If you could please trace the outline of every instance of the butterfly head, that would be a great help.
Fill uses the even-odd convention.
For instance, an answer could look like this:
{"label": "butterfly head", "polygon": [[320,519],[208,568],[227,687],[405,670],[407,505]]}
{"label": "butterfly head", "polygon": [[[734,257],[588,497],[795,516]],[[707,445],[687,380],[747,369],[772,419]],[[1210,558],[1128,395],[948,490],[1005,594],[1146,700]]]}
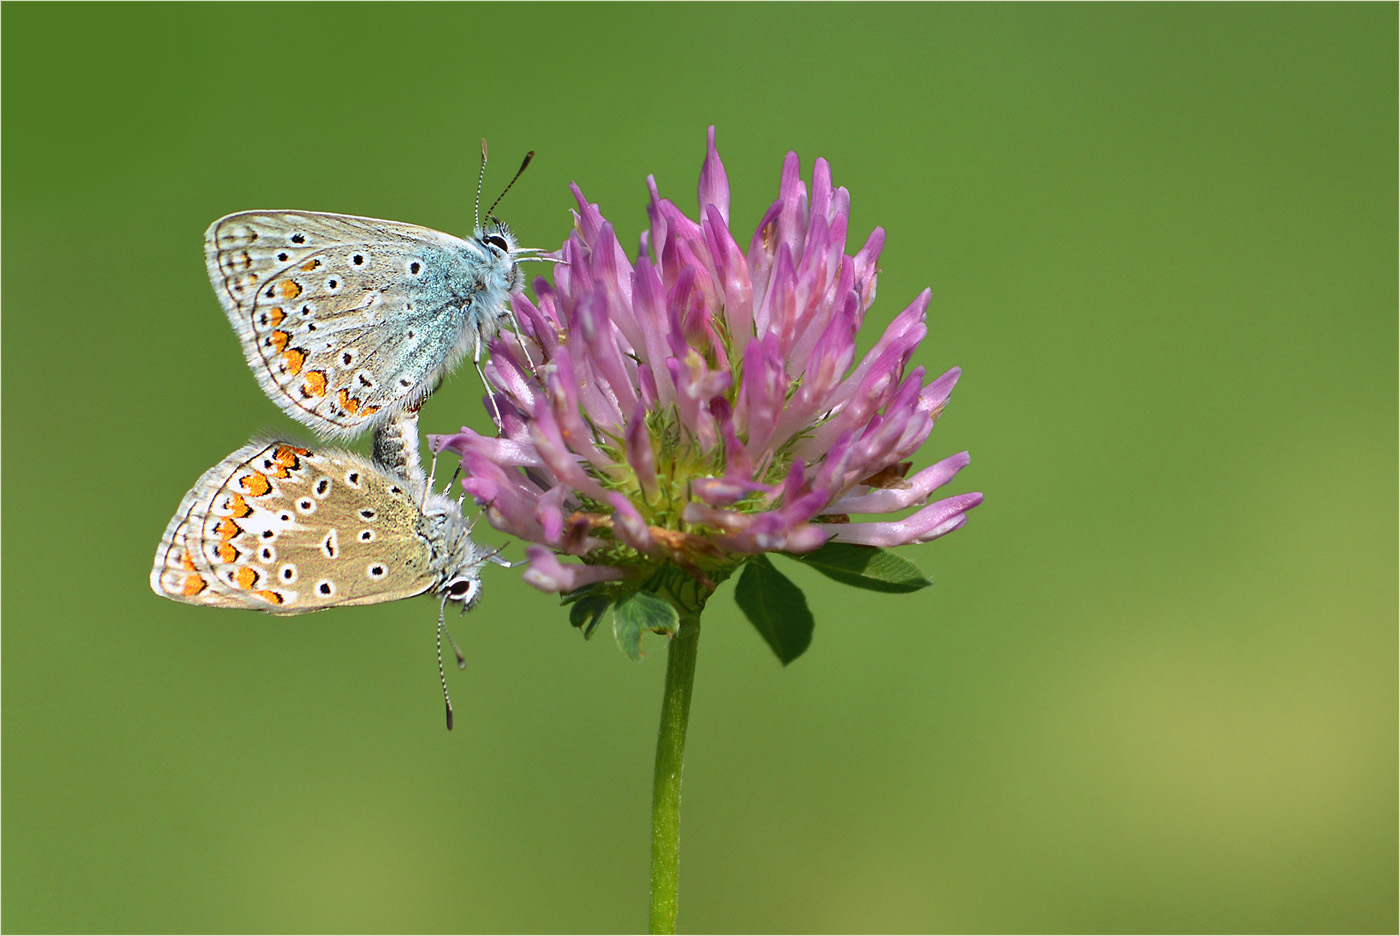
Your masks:
{"label": "butterfly head", "polygon": [[465,519],[457,502],[441,494],[430,495],[424,509],[424,520],[429,531],[428,536],[434,552],[433,564],[438,569],[438,582],[435,589],[443,600],[460,603],[464,611],[473,607],[481,595],[481,569],[486,559],[484,552],[471,538],[470,525]]}
{"label": "butterfly head", "polygon": [[524,287],[524,277],[519,266],[520,260],[532,258],[537,251],[531,248],[521,248],[514,234],[507,224],[493,217],[489,217],[484,225],[474,230],[474,238],[484,253],[491,259],[493,264],[507,265],[508,271],[506,287],[509,293],[519,292]]}

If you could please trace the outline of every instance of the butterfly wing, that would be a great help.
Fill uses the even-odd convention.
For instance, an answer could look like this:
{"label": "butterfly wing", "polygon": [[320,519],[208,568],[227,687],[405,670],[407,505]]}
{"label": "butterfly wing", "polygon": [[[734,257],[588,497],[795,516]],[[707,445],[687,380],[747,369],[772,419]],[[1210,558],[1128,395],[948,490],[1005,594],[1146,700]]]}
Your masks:
{"label": "butterfly wing", "polygon": [[206,473],[186,496],[162,540],[151,576],[152,589],[168,598],[211,606],[255,608],[276,613],[296,613],[334,606],[376,603],[423,593],[437,582],[432,548],[423,534],[423,517],[417,494],[406,483],[353,454],[326,450],[316,452],[281,442],[245,445]]}
{"label": "butterfly wing", "polygon": [[[266,448],[261,444],[251,444],[238,450],[204,473],[186,495],[168,525],[158,548],[150,580],[152,588],[159,595],[194,604],[221,607],[268,607],[270,602],[255,603],[250,593],[231,587],[216,576],[214,565],[208,557],[201,531],[211,523],[214,528],[208,544],[215,552],[221,543],[230,543],[229,548],[241,552],[249,551],[255,546],[237,522],[247,515],[246,504],[234,504],[226,500],[216,509],[213,494],[227,486],[227,482]],[[222,519],[228,519],[228,526],[219,526]]]}
{"label": "butterfly wing", "polygon": [[508,293],[498,287],[509,271],[508,261],[475,242],[405,223],[341,215],[292,211],[252,211],[230,215],[214,223],[206,233],[206,261],[211,282],[239,338],[247,360],[264,390],[285,412],[325,436],[350,437],[372,427],[431,393],[437,379],[480,341],[489,310],[492,334]]}

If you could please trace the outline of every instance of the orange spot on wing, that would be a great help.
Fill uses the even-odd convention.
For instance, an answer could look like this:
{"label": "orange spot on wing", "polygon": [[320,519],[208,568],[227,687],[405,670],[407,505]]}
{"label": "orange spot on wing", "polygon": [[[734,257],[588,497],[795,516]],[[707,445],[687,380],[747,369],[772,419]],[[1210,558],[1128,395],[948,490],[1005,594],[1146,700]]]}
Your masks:
{"label": "orange spot on wing", "polygon": [[358,399],[350,397],[346,389],[341,389],[338,393],[338,399],[342,407],[350,414],[354,414],[359,410],[360,402]]}
{"label": "orange spot on wing", "polygon": [[294,469],[299,466],[298,456],[305,456],[310,454],[308,450],[288,445],[281,445],[274,451],[274,461],[288,468]]}
{"label": "orange spot on wing", "polygon": [[225,563],[233,563],[240,555],[239,551],[228,542],[221,542],[216,548],[217,553],[221,561]]}
{"label": "orange spot on wing", "polygon": [[268,312],[268,323],[275,327],[280,324],[285,318],[285,311],[280,307],[273,307]]}
{"label": "orange spot on wing", "polygon": [[240,478],[240,483],[244,490],[254,497],[266,495],[272,487],[266,476],[255,471]]}
{"label": "orange spot on wing", "polygon": [[325,396],[327,382],[325,371],[308,371],[305,379],[304,388],[305,392],[312,396]]}
{"label": "orange spot on wing", "polygon": [[228,541],[234,538],[243,532],[241,528],[232,519],[224,518],[215,526],[215,531],[221,540]]}
{"label": "orange spot on wing", "polygon": [[299,373],[302,367],[306,357],[306,353],[302,350],[296,348],[292,348],[284,352],[282,356],[284,360],[284,371],[290,375],[295,375]]}
{"label": "orange spot on wing", "polygon": [[242,518],[251,514],[252,510],[247,504],[242,495],[234,494],[227,500],[226,507],[229,511],[231,516],[237,518]]}
{"label": "orange spot on wing", "polygon": [[186,577],[183,583],[182,590],[183,595],[188,596],[193,596],[199,594],[206,586],[205,580],[200,576],[196,574],[191,574]]}
{"label": "orange spot on wing", "polygon": [[255,594],[272,604],[277,605],[283,604],[284,600],[281,594],[275,591],[269,590],[258,590]]}
{"label": "orange spot on wing", "polygon": [[363,409],[360,414],[362,416],[369,416],[379,411],[380,407],[378,406],[370,406]]}
{"label": "orange spot on wing", "polygon": [[295,281],[290,279],[286,279],[277,284],[277,289],[279,294],[286,299],[293,299],[300,295],[303,290],[301,286]]}
{"label": "orange spot on wing", "polygon": [[321,261],[318,259],[312,259],[302,265],[301,270],[310,272],[321,265]]}
{"label": "orange spot on wing", "polygon": [[244,566],[235,573],[234,581],[238,588],[251,589],[257,582],[259,577],[257,571],[248,566]]}
{"label": "orange spot on wing", "polygon": [[182,550],[181,564],[184,569],[188,571],[194,571],[196,568],[192,555],[189,550]]}
{"label": "orange spot on wing", "polygon": [[268,472],[278,478],[288,478],[291,470],[297,470],[300,466],[298,455],[306,455],[310,453],[306,450],[287,445],[281,445],[274,451],[273,460],[275,467]]}
{"label": "orange spot on wing", "polygon": [[290,340],[290,335],[283,331],[277,330],[270,333],[268,338],[268,342],[278,354],[286,347]]}

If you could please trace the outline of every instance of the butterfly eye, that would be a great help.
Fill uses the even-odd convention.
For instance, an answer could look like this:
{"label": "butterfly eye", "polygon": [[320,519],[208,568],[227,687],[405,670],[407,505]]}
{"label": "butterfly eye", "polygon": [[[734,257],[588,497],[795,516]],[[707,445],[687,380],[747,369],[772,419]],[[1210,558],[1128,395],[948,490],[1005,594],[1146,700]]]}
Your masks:
{"label": "butterfly eye", "polygon": [[498,234],[492,234],[485,238],[488,243],[502,251],[509,252],[509,245],[505,238]]}
{"label": "butterfly eye", "polygon": [[480,583],[474,579],[461,578],[453,581],[446,586],[446,595],[449,600],[460,601],[470,605],[475,600]]}

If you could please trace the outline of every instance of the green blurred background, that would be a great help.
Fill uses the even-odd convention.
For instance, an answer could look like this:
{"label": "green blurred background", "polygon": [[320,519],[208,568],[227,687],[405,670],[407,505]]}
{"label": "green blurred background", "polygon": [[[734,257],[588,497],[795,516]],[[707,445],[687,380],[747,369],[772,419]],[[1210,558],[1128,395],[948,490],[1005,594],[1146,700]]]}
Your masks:
{"label": "green blurred background", "polygon": [[[852,195],[854,244],[878,223],[889,233],[868,341],[926,285],[935,293],[920,365],[966,372],[919,464],[968,448],[975,459],[950,490],[987,493],[964,531],[907,552],[938,584],[913,596],[852,593],[787,563],[819,614],[811,651],[783,670],[721,589],[707,618],[691,723],[684,801],[680,927],[692,931],[1384,931],[1397,930],[1397,9],[1395,5],[1173,6],[51,6],[6,4],[3,14],[4,257],[3,928],[16,931],[628,931],[645,927],[650,770],[665,660],[659,640],[641,665],[628,664],[605,634],[585,644],[550,597],[488,569],[484,602],[458,628],[471,668],[451,676],[459,730],[444,732],[433,655],[434,602],[427,599],[287,619],[186,607],[151,595],[146,574],[162,528],[194,478],[261,428],[296,434],[256,387],[204,275],[200,235],[216,216],[251,207],[296,207],[394,218],[467,233],[480,136],[491,139],[493,196],[529,148],[539,157],[499,210],[530,245],[557,246],[568,231],[573,179],[631,242],[644,223],[645,176],[689,210],[711,122],[732,183],[734,228],[749,232],[776,193],[783,153],[826,157]],[[453,377],[423,410],[427,431],[488,426],[470,369]]]}

